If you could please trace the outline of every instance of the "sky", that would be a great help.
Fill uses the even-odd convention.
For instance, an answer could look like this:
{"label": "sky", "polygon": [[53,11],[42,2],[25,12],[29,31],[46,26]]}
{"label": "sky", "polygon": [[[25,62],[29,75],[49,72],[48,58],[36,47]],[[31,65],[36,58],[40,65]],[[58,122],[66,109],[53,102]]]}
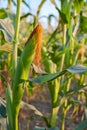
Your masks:
{"label": "sky", "polygon": [[[51,0],[46,0],[46,1],[43,6],[40,13],[40,22],[46,26],[47,24],[47,19],[45,18],[47,17],[51,14],[54,15],[58,20],[58,13],[54,6],[50,1]],[[29,8],[27,8],[23,3],[21,6],[21,11],[22,13],[26,13],[30,12],[35,15],[37,11],[38,5],[40,4],[41,0],[26,0],[26,1],[29,5],[30,7],[30,11]],[[7,6],[7,0],[0,0],[0,8],[6,8]],[[55,18],[52,18],[52,23],[51,21],[52,26],[58,26],[56,25],[57,23],[57,22]],[[56,2],[59,8],[60,8],[60,0],[56,0]],[[16,9],[13,5],[12,7],[12,11],[15,12],[16,10]],[[43,16],[47,16],[45,17],[41,17]]]}

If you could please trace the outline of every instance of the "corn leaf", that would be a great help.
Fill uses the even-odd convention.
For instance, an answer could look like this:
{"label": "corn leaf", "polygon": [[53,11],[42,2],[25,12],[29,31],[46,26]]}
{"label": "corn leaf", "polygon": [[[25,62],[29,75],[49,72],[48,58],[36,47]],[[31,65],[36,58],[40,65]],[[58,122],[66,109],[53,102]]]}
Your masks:
{"label": "corn leaf", "polygon": [[56,79],[56,78],[61,76],[67,72],[65,69],[64,71],[60,72],[52,73],[54,74],[49,74],[37,77],[38,78],[30,78],[29,81],[39,83],[37,84],[42,84],[52,80]]}
{"label": "corn leaf", "polygon": [[36,115],[38,115],[42,117],[43,115],[41,112],[36,109],[33,105],[26,103],[22,101],[21,104],[21,108],[33,110],[34,111]]}
{"label": "corn leaf", "polygon": [[58,77],[59,77],[66,73],[67,71],[73,74],[77,73],[80,74],[81,74],[87,71],[87,67],[80,65],[75,65],[73,66],[72,66],[65,70],[61,72],[58,72],[50,74],[43,75],[35,78],[30,78],[29,81],[34,82],[39,84],[43,84],[47,82],[51,81],[57,78]]}
{"label": "corn leaf", "polygon": [[79,73],[79,74],[83,73],[87,71],[87,67],[80,65],[76,65],[69,67],[67,70],[68,72],[73,73]]}

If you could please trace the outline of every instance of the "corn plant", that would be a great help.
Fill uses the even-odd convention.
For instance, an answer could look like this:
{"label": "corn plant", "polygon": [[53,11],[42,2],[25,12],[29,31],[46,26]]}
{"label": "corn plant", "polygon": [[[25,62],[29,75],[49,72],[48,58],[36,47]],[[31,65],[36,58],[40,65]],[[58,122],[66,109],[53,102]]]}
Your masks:
{"label": "corn plant", "polygon": [[[19,128],[18,121],[18,117],[20,109],[23,93],[26,86],[28,86],[29,82],[34,82],[39,84],[43,84],[47,82],[49,90],[51,103],[51,110],[49,118],[46,117],[33,106],[33,107],[27,104],[26,106],[33,109],[45,122],[47,126],[48,130],[65,130],[65,120],[68,112],[74,105],[74,111],[72,112],[72,116],[74,112],[78,113],[78,109],[77,105],[81,105],[80,99],[85,97],[86,103],[82,103],[85,109],[85,115],[87,115],[86,111],[87,105],[87,98],[85,89],[86,89],[86,74],[87,69],[86,64],[86,39],[83,34],[87,33],[87,26],[86,28],[87,17],[83,15],[85,14],[86,2],[83,0],[61,0],[61,8],[60,10],[55,1],[56,0],[51,0],[51,2],[55,7],[59,14],[59,23],[57,27],[52,34],[45,33],[47,34],[43,38],[43,46],[41,45],[42,39],[42,35],[43,29],[41,25],[37,25],[39,18],[40,11],[42,7],[46,0],[42,0],[38,8],[36,16],[35,16],[30,13],[24,15],[20,17],[20,11],[22,1],[29,9],[29,5],[25,2],[27,1],[17,0],[16,4],[14,0],[8,0],[8,9],[11,10],[11,3],[12,1],[17,8],[15,20],[14,31],[10,30],[6,25],[5,21],[0,19],[0,30],[2,31],[0,34],[1,39],[6,39],[1,41],[0,45],[0,52],[5,51],[6,60],[3,61],[0,69],[4,69],[5,67],[10,68],[12,65],[11,71],[8,73],[11,77],[11,83],[6,83],[6,101],[8,120],[9,125],[8,129],[13,130],[18,130]],[[21,21],[30,15],[33,16],[34,21],[32,25],[35,28],[27,40],[24,44],[18,44],[19,40],[19,29]],[[42,75],[38,77],[34,78],[33,75],[32,78],[28,78],[29,76],[30,68],[32,61],[39,69],[40,61],[42,62],[45,70],[45,72],[42,71]],[[80,130],[84,129],[87,125],[86,126],[87,119],[74,130]],[[7,14],[5,10],[1,8],[0,12],[3,12],[0,16],[1,19],[7,18]],[[71,88],[72,82],[74,80],[78,81],[78,86]],[[60,128],[56,127],[57,119],[60,119]],[[47,128],[36,127],[35,126],[35,130],[44,129],[44,130]],[[76,100],[71,96],[76,93],[77,95]],[[5,83],[7,82],[1,72],[0,76],[3,77]],[[18,52],[22,45],[21,53],[19,56]],[[61,108],[61,117],[58,116]],[[41,58],[41,47],[42,49],[42,61]],[[29,35],[29,29],[26,33]],[[7,44],[5,41],[9,43],[11,42],[11,44]],[[83,65],[77,65],[78,63]],[[49,15],[48,24],[50,17]],[[79,76],[76,75],[79,74]],[[14,20],[13,23],[14,25]],[[4,68],[3,66],[4,63]]]}
{"label": "corn plant", "polygon": [[[9,85],[7,85],[6,93],[7,105],[7,112],[8,116],[9,128],[10,129],[18,130],[19,129],[18,122],[18,116],[20,108],[20,105],[22,98],[25,86],[24,88],[24,85],[25,83],[28,78],[30,67],[31,64],[33,59],[34,59],[35,52],[41,44],[42,34],[42,30],[43,30],[41,25],[38,25],[31,34],[26,43],[23,51],[19,60],[19,62],[17,58],[18,44],[19,31],[20,19],[20,12],[21,0],[19,1],[17,1],[17,11],[16,15],[15,30],[14,38],[13,43],[13,53],[12,57],[13,61],[12,64],[13,68],[11,69],[13,69],[12,74],[13,78],[12,85],[12,91],[11,93],[11,89]],[[10,5],[10,0],[9,3]],[[15,98],[16,97],[18,98]]]}

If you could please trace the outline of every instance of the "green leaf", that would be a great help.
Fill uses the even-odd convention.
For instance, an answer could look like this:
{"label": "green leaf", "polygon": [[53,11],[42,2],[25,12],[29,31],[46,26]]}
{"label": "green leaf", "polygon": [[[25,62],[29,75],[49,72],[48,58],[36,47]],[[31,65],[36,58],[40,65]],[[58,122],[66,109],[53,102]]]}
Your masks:
{"label": "green leaf", "polygon": [[1,8],[3,9],[0,9],[0,19],[3,19],[7,17],[7,13],[6,13],[5,9]]}
{"label": "green leaf", "polygon": [[66,23],[68,23],[66,15],[58,8],[56,6],[57,11],[59,12],[60,16],[61,17],[63,22]]}
{"label": "green leaf", "polygon": [[84,121],[77,126],[74,130],[84,130],[86,128],[87,130],[87,120]]}
{"label": "green leaf", "polygon": [[0,30],[3,32],[5,39],[8,43],[11,42],[12,42],[14,34],[14,30],[12,25],[8,22],[7,22],[4,20],[0,20]]}
{"label": "green leaf", "polygon": [[87,71],[87,67],[80,65],[76,65],[69,67],[67,70],[68,72],[73,73],[79,73],[79,74],[83,73]]}
{"label": "green leaf", "polygon": [[42,84],[52,80],[56,79],[56,78],[61,76],[67,72],[65,69],[64,71],[60,72],[52,73],[54,74],[49,74],[41,76],[34,78],[30,78],[29,81],[39,83],[37,84]]}
{"label": "green leaf", "polygon": [[46,128],[36,126],[34,129],[35,130],[46,130]]}
{"label": "green leaf", "polygon": [[[71,8],[73,0],[68,1],[66,0],[61,0],[61,8],[62,14],[63,12],[66,18],[68,24],[70,22],[70,18],[71,14],[70,16],[71,11],[70,13],[71,9]],[[63,16],[62,19],[64,19]]]}

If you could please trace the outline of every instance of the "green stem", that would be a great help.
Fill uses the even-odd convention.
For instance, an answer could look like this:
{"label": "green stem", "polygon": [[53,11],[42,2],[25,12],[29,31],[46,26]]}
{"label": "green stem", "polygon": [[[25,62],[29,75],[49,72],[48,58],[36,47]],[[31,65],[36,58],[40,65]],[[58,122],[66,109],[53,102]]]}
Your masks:
{"label": "green stem", "polygon": [[[18,44],[19,30],[20,19],[20,15],[21,1],[23,0],[17,0],[17,6],[16,15],[15,28],[15,32],[13,46],[13,77],[15,72],[17,65],[17,54]],[[13,112],[13,124],[14,128],[13,126],[14,129],[12,130],[18,130],[19,129],[18,126],[18,114],[14,113],[14,110]]]}
{"label": "green stem", "polygon": [[[63,49],[64,49],[66,42],[66,33],[67,27],[66,29],[66,24],[64,24],[63,31]],[[65,54],[63,54],[62,58],[60,71],[62,71],[64,66],[64,64]]]}
{"label": "green stem", "polygon": [[63,113],[61,126],[61,130],[65,130],[65,120],[67,113],[71,107],[71,105],[69,105],[65,108],[63,108]]}
{"label": "green stem", "polygon": [[50,121],[51,128],[52,127],[56,126],[57,117],[58,113],[60,107],[58,106],[56,107],[53,108],[52,106],[51,116]]}
{"label": "green stem", "polygon": [[13,46],[13,76],[16,69],[17,65],[17,55],[18,41],[19,31],[20,17],[20,13],[21,1],[23,0],[17,0],[17,6],[16,15],[15,28],[15,32]]}
{"label": "green stem", "polygon": [[53,81],[49,87],[50,92],[51,96],[51,100],[52,106],[50,118],[50,123],[51,127],[54,127],[56,124],[57,116],[59,108],[58,104],[59,90],[59,84],[58,79],[55,79],[54,82]]}

